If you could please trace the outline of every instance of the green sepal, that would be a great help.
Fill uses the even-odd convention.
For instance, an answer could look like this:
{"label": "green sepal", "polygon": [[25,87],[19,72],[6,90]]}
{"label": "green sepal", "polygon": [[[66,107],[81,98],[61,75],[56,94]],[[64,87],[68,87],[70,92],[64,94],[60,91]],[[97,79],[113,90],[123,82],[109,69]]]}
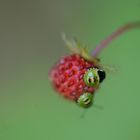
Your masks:
{"label": "green sepal", "polygon": [[84,59],[92,62],[97,66],[99,66],[99,60],[96,58],[90,55],[91,54],[87,51],[87,47],[83,46],[77,39],[74,39],[70,41],[66,39],[66,35],[64,34],[62,34],[62,38],[66,44],[66,46],[73,52],[71,53],[77,54],[84,58]]}

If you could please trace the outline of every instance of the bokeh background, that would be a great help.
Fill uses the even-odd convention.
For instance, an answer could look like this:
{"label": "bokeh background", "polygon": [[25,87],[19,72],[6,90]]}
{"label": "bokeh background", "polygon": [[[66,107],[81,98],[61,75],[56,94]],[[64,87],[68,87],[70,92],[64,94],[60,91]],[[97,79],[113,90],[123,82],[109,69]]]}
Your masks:
{"label": "bokeh background", "polygon": [[138,0],[88,0],[29,0],[0,0],[0,140],[83,140],[87,139],[106,140],[140,140],[140,95],[139,82],[140,78],[139,74],[140,68],[140,30],[133,30],[122,36],[112,43],[101,53],[100,57],[103,63],[117,68],[117,72],[108,74],[107,78],[96,95],[95,104],[102,106],[102,110],[94,106],[88,109],[83,119],[80,117],[83,110],[71,102],[64,99],[55,92],[51,86],[48,76],[49,71],[53,64],[62,56],[70,53],[61,38],[61,33],[65,32],[69,38],[76,36],[83,43],[88,46],[89,51],[92,51],[99,42],[121,25],[128,22],[140,20],[140,1]]}

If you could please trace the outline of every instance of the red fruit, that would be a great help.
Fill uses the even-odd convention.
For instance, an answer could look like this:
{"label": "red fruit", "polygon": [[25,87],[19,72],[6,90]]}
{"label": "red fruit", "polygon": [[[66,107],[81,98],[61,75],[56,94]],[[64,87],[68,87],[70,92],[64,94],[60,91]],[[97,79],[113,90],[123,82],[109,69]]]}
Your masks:
{"label": "red fruit", "polygon": [[63,95],[65,97],[72,100],[77,100],[81,94],[82,94],[85,92],[94,93],[95,88],[93,87],[89,87],[85,85],[83,77],[85,73],[88,69],[92,67],[96,67],[94,63],[86,60],[84,58],[77,54],[72,54],[74,55],[67,56],[59,60],[59,62],[55,65],[51,71],[50,76],[50,78],[56,91]]}

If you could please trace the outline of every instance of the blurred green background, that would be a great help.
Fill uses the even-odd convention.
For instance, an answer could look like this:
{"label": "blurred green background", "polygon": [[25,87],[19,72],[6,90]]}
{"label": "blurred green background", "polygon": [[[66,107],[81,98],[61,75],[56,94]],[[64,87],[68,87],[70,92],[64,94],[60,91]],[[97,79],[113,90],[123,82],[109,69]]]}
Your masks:
{"label": "blurred green background", "polygon": [[104,50],[100,56],[102,63],[104,63],[117,68],[117,72],[113,74],[110,72],[96,95],[95,103],[103,107],[103,109],[99,109],[93,106],[86,113],[84,118],[79,118],[84,110],[77,106],[72,102],[67,101],[57,94],[52,88],[48,78],[49,71],[53,64],[62,56],[69,54],[69,50],[67,50],[61,38],[61,33],[65,32],[69,38],[76,36],[83,43],[87,45],[90,51],[103,39],[117,28],[123,24],[132,21],[136,21],[140,20],[140,0],[119,0],[115,1],[111,0],[89,0],[85,1],[79,0],[20,0],[0,0],[0,140],[76,140],[94,139],[97,140],[140,140],[140,100],[139,77],[140,65],[139,61],[140,43],[140,30],[134,30],[125,34],[115,41],[110,44],[107,49]]}

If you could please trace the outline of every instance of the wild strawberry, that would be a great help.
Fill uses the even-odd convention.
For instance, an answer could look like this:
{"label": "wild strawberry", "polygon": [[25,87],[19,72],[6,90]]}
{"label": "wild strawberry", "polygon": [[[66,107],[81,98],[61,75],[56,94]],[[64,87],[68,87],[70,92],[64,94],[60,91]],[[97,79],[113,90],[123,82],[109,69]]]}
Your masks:
{"label": "wild strawberry", "polygon": [[73,100],[77,102],[77,104],[85,108],[91,106],[95,90],[98,88],[99,84],[100,83],[104,80],[106,75],[104,70],[100,69],[102,68],[97,57],[98,55],[102,50],[104,48],[113,40],[121,35],[121,34],[126,32],[127,30],[135,28],[140,27],[140,22],[133,22],[135,23],[130,23],[123,26],[118,29],[109,36],[98,45],[90,56],[89,53],[87,53],[86,49],[82,47],[80,43],[76,41],[70,42],[66,40],[65,36],[63,36],[63,38],[67,45],[67,47],[71,49],[71,50],[74,54],[63,58],[57,63],[51,71],[50,76],[50,78],[56,90],[57,91],[65,97],[71,100]]}
{"label": "wild strawberry", "polygon": [[[97,62],[97,59],[96,61],[92,58],[88,56],[84,48],[84,51],[83,48],[79,48],[79,49],[76,54],[74,54],[61,58],[51,71],[50,76],[50,78],[56,91],[61,94],[68,99],[76,101],[79,105],[84,107],[88,107],[91,105],[94,92],[98,87],[99,83],[105,78],[105,72],[101,70],[99,70],[99,66]],[[87,58],[87,59],[84,58],[84,54]],[[79,50],[79,54],[78,52]]]}
{"label": "wild strawberry", "polygon": [[83,79],[84,77],[84,75],[89,68],[95,67],[94,64],[88,61],[84,60],[81,56],[77,55],[74,54],[74,55],[67,56],[61,59],[60,60],[57,65],[53,68],[51,74],[51,78],[55,88],[58,92],[63,94],[66,97],[73,100],[77,100],[82,93],[89,92],[93,93],[95,89],[94,87],[88,87],[85,83]]}

